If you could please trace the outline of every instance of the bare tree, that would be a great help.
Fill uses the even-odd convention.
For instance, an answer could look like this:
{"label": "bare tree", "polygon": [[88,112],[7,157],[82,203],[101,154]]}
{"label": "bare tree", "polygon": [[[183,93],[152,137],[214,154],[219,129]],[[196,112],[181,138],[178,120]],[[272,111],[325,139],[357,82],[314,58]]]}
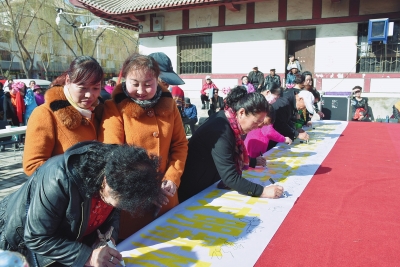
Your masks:
{"label": "bare tree", "polygon": [[[86,10],[79,9],[69,4],[66,0],[3,0],[0,5],[3,11],[0,15],[3,23],[0,27],[0,36],[9,41],[4,45],[0,44],[0,49],[7,51],[17,58],[26,77],[31,79],[35,65],[44,72],[46,79],[48,79],[48,72],[54,68],[55,62],[59,62],[62,57],[68,60],[81,55],[89,55],[97,58],[99,62],[115,61],[116,67],[130,54],[137,51],[137,36],[135,32],[110,26],[102,20],[96,17]],[[111,48],[115,51],[112,58],[102,50]],[[58,14],[61,20],[60,26],[54,22]],[[63,13],[57,14],[58,8],[63,8]]]}

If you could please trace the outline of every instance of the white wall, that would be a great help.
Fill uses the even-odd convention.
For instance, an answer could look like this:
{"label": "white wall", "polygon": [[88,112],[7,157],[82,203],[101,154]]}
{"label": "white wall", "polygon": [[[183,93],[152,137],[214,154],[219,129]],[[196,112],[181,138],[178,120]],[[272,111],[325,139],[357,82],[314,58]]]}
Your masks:
{"label": "white wall", "polygon": [[245,4],[241,4],[243,5],[240,5],[240,11],[231,11],[227,9],[226,8],[225,19],[225,25],[229,25],[244,24],[246,23],[246,15],[247,7]]}
{"label": "white wall", "polygon": [[247,30],[223,32],[217,32],[213,33],[212,58],[212,67],[213,73],[247,73],[251,71],[254,66],[258,66],[259,70],[267,74],[271,68],[275,68],[277,72],[285,72],[285,56],[286,52],[285,32],[284,28],[272,28],[270,29],[263,29]]}
{"label": "white wall", "polygon": [[170,59],[173,67],[176,72],[177,68],[177,53],[176,40],[176,36],[165,36],[163,40],[159,40],[157,37],[145,38],[141,38],[139,42],[139,53],[147,55],[151,53],[158,52],[162,52],[166,54]]}
{"label": "white wall", "polygon": [[400,93],[399,85],[400,83],[400,78],[373,78],[375,79],[371,79],[370,90],[371,93],[380,93],[384,92],[391,93]]}
{"label": "white wall", "polygon": [[189,28],[194,28],[211,27],[218,26],[219,10],[219,8],[215,6],[215,7],[192,9],[189,10]]}
{"label": "white wall", "polygon": [[347,72],[356,73],[356,68],[355,64],[357,57],[357,23],[348,23],[346,24],[319,25],[316,28],[315,62],[315,72],[340,72],[349,73]]}
{"label": "white wall", "polygon": [[324,78],[326,79],[322,79],[322,91],[327,92],[351,92],[353,87],[358,85],[363,87],[364,83],[364,79],[362,78],[347,78],[343,79],[333,78]]}

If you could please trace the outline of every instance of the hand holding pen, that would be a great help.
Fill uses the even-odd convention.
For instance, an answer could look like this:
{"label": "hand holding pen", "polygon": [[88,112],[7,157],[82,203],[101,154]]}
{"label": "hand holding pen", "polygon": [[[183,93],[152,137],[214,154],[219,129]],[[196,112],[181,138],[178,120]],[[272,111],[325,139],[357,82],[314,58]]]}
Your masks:
{"label": "hand holding pen", "polygon": [[124,260],[123,262],[122,256],[118,251],[111,236],[114,229],[111,225],[109,230],[103,235],[97,228],[98,239],[99,237],[99,242],[84,266],[96,266],[95,264],[101,263],[101,266],[116,266],[118,263],[123,266],[126,266]]}
{"label": "hand holding pen", "polygon": [[[281,195],[284,196],[286,199],[287,195],[284,190],[282,186],[282,192],[280,196],[279,194],[279,198]],[[269,178],[269,180],[271,184],[275,184],[275,181],[271,178]]]}
{"label": "hand holding pen", "polygon": [[156,204],[156,208],[154,212],[154,217],[157,217],[163,205],[167,205],[169,202],[168,196],[169,197],[173,197],[176,192],[177,188],[177,186],[172,181],[168,180],[164,180],[162,183],[161,188],[163,195],[162,193],[162,197],[152,204]]}
{"label": "hand holding pen", "polygon": [[266,167],[266,160],[263,156],[262,152],[260,152],[260,156],[256,158],[256,166]]}

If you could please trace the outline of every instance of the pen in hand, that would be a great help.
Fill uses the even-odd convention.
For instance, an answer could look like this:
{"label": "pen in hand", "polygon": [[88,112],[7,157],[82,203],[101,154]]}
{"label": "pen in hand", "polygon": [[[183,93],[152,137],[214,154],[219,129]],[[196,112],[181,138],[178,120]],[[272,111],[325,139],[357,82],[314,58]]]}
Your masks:
{"label": "pen in hand", "polygon": [[[271,184],[275,184],[275,181],[271,178],[267,179],[269,180]],[[282,195],[286,198],[287,198],[287,194],[283,191],[283,194]]]}
{"label": "pen in hand", "polygon": [[[107,242],[107,246],[116,250],[117,250],[116,246],[114,244],[111,239],[107,239],[106,242]],[[122,266],[126,266],[124,260],[121,260],[120,263]]]}
{"label": "pen in hand", "polygon": [[[161,208],[162,207],[156,206],[156,208],[154,212],[154,218],[157,218],[158,215],[161,209]],[[163,187],[164,186],[167,184],[167,180],[164,180],[162,183]]]}
{"label": "pen in hand", "polygon": [[[260,150],[260,156],[263,157],[263,154]],[[266,167],[266,161],[265,164],[263,167]]]}

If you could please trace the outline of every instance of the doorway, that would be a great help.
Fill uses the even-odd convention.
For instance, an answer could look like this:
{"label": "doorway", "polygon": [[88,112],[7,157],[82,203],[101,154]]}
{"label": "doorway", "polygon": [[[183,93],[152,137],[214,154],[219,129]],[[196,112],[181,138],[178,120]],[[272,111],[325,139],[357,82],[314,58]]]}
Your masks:
{"label": "doorway", "polygon": [[[287,30],[287,49],[288,47],[287,55],[291,54],[299,61],[302,67],[302,72],[309,71],[314,74],[315,64],[315,43],[316,29],[301,29],[297,30]],[[288,57],[286,57],[286,66],[288,61]]]}

